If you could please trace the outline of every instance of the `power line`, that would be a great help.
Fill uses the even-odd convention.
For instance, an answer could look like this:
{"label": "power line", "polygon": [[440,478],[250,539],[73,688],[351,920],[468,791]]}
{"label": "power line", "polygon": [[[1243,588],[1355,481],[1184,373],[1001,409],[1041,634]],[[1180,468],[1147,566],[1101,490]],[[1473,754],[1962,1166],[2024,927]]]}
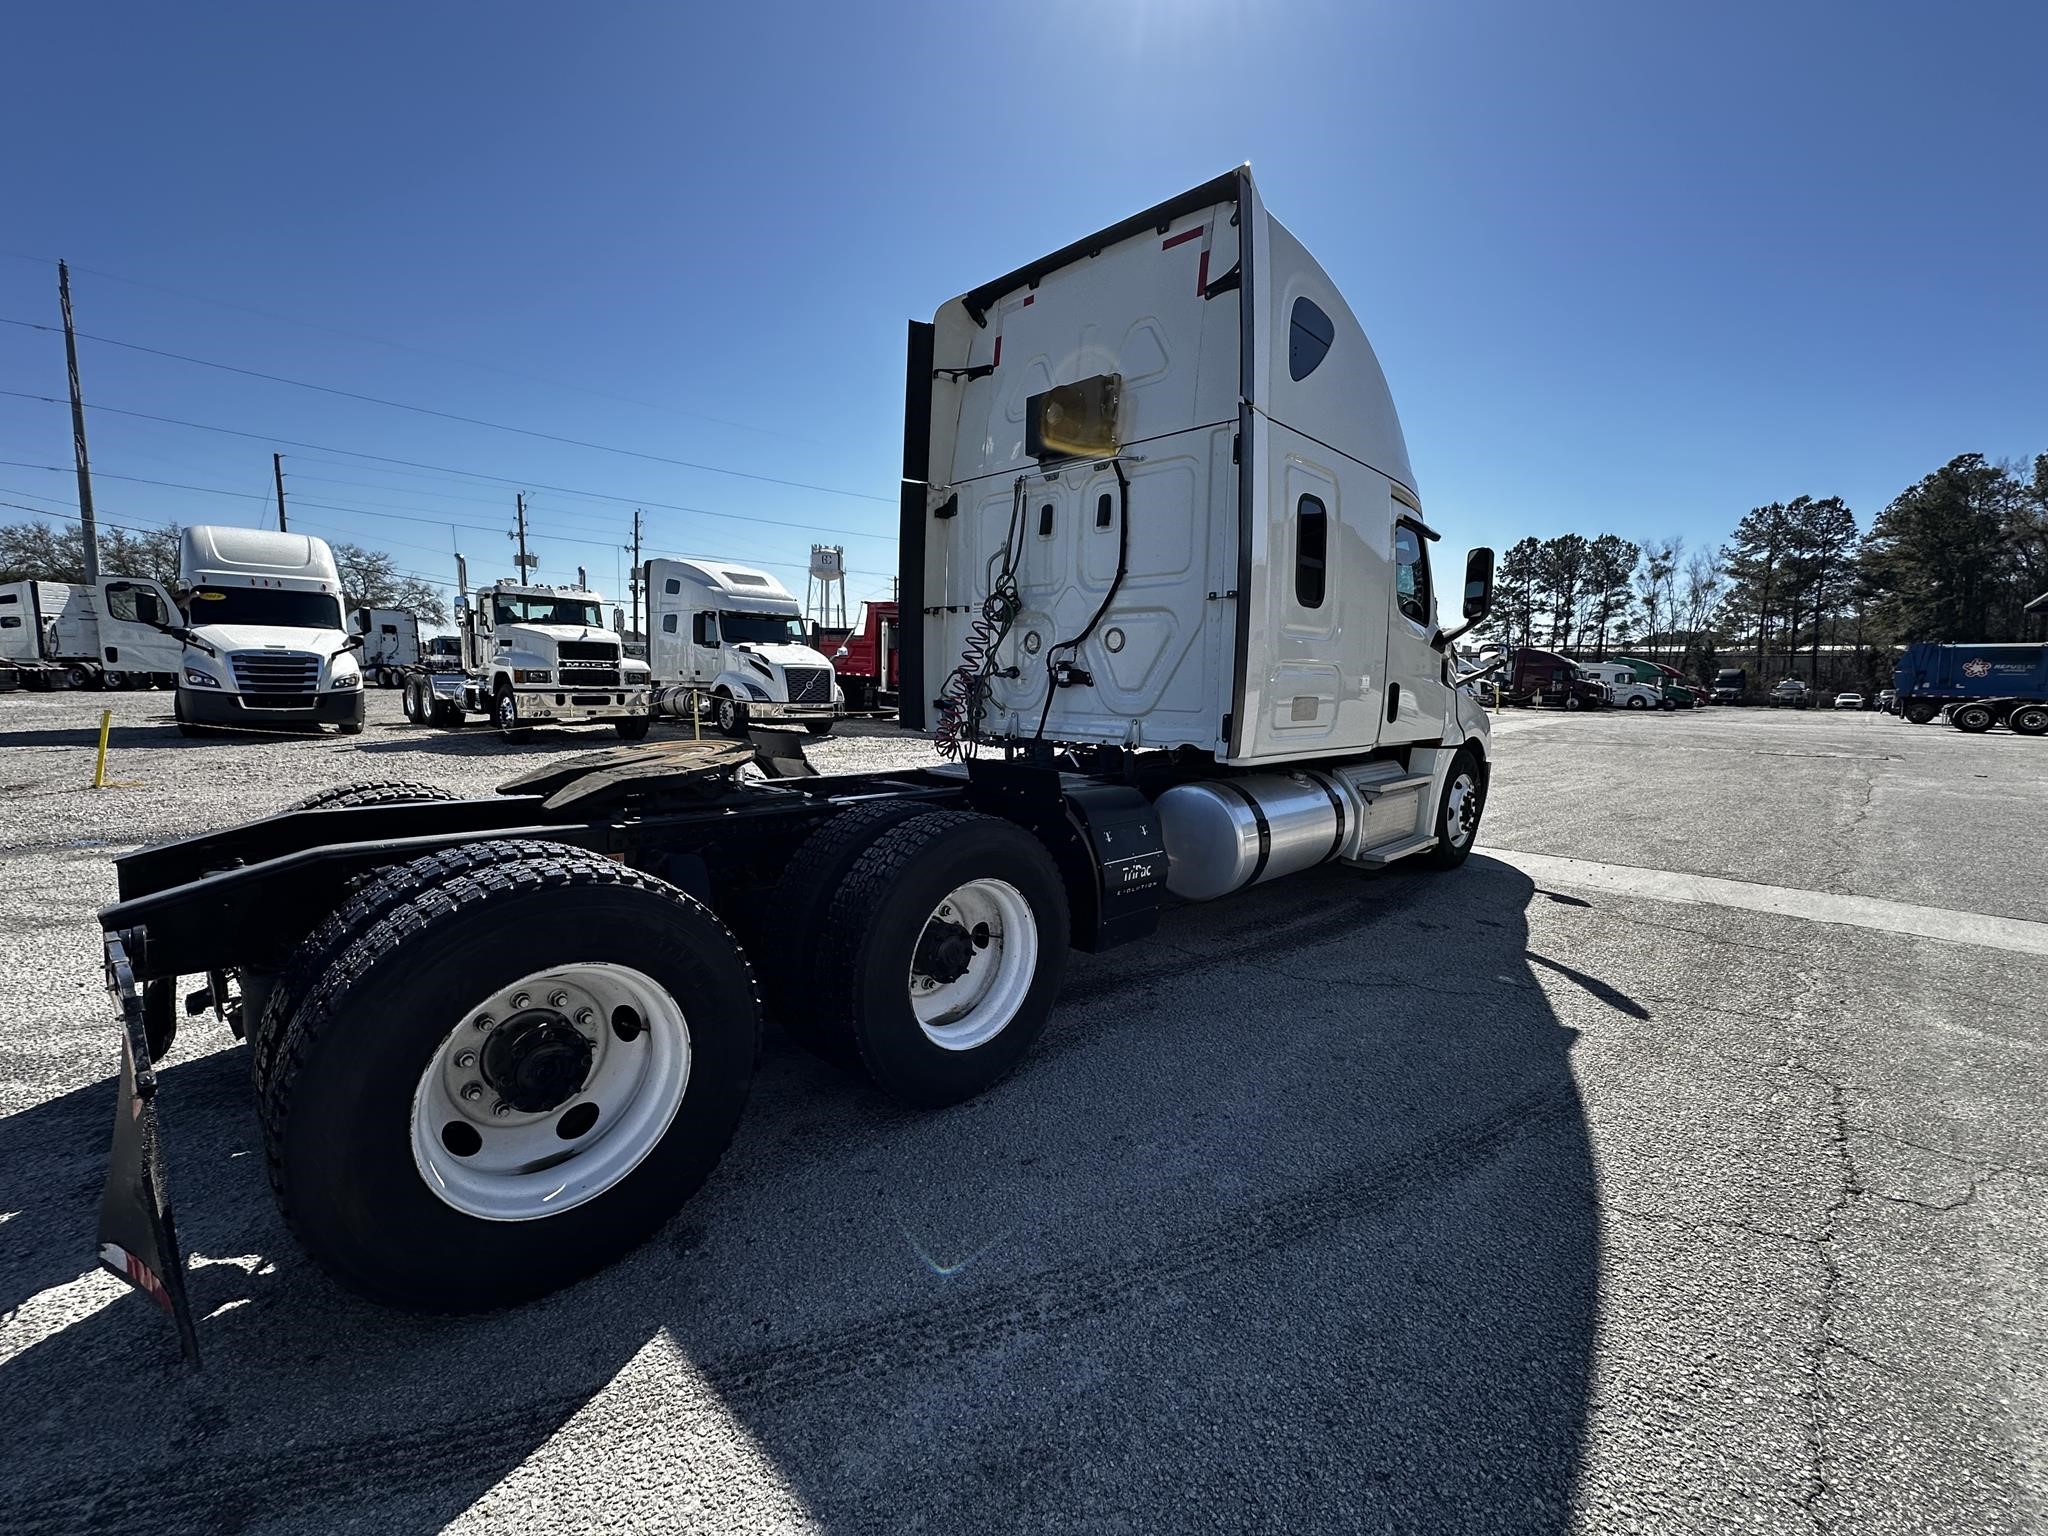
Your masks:
{"label": "power line", "polygon": [[[77,332],[79,338],[139,353],[356,401],[593,451],[601,451],[687,469],[857,499],[888,503],[892,498],[813,483],[790,480],[691,461],[524,428],[237,366],[89,333]],[[0,323],[53,334],[61,328],[0,315]]]}
{"label": "power line", "polygon": [[[690,419],[792,441],[811,443],[815,440],[750,424],[651,402],[411,344],[191,292],[85,266],[73,266],[73,270],[137,288],[244,313],[283,323],[547,386]],[[54,258],[33,257],[24,253],[0,251],[0,257],[41,265],[54,265]]]}
{"label": "power line", "polygon": [[[895,535],[870,533],[829,525],[818,525],[732,513],[639,497],[628,497],[450,467],[206,424],[88,402],[87,410],[323,453],[337,453],[365,460],[562,494],[672,511],[806,531],[828,533],[894,542]],[[60,405],[66,402],[32,392],[0,389],[0,396]]]}

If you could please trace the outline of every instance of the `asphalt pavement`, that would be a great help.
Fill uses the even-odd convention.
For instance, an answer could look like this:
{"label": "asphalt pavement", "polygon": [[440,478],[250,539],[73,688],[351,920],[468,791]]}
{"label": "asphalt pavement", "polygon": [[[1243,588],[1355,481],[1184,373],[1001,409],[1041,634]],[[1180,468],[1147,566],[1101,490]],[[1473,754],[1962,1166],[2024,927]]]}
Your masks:
{"label": "asphalt pavement", "polygon": [[[609,732],[544,731],[527,743],[405,726],[385,695],[361,738],[179,740],[162,695],[0,696],[0,1531],[1567,1531],[2004,1532],[2048,1527],[2048,881],[2048,743],[1854,713],[1504,714],[1479,852],[1458,872],[1324,870],[1165,916],[1155,938],[1072,963],[1054,1022],[1021,1072],[983,1098],[938,1114],[905,1111],[770,1034],[747,1120],[718,1174],[652,1244],[595,1278],[516,1313],[449,1321],[390,1314],[339,1291],[294,1249],[270,1200],[242,1051],[217,1024],[187,1024],[160,1078],[172,1182],[208,1359],[186,1368],[159,1313],[91,1265],[117,1054],[92,911],[113,896],[112,853],[275,810],[334,782],[402,776],[480,792],[552,755],[610,744]],[[826,770],[925,761],[924,743],[869,725],[816,747]],[[106,790],[88,789],[99,708],[115,710]]]}

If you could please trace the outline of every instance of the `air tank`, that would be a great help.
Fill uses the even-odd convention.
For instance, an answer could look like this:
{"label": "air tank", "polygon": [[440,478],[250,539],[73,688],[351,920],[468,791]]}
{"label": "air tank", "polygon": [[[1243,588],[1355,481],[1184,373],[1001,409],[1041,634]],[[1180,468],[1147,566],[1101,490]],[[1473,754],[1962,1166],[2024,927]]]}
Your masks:
{"label": "air tank", "polygon": [[1282,775],[1267,774],[1183,784],[1167,789],[1155,802],[1168,859],[1168,889],[1177,895],[1193,900],[1207,900],[1322,864],[1340,853],[1361,819],[1363,807],[1346,783],[1329,774],[1307,770]]}

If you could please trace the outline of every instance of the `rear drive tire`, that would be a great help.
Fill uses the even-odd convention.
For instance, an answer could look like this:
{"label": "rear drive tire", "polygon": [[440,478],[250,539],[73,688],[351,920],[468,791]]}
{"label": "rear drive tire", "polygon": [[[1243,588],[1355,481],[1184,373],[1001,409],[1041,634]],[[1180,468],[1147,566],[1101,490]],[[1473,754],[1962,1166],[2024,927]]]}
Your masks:
{"label": "rear drive tire", "polygon": [[761,968],[764,1001],[771,1019],[781,1024],[799,1044],[838,1065],[857,1070],[860,1062],[851,1038],[832,1027],[830,1011],[821,1007],[823,988],[814,944],[788,944],[787,935],[814,935],[823,927],[829,907],[858,858],[887,830],[931,810],[926,802],[887,798],[838,811],[817,826],[797,848],[769,893],[759,921],[742,930],[750,938],[757,927],[764,952],[772,945],[778,962]]}
{"label": "rear drive tire", "polygon": [[1441,870],[1454,869],[1463,863],[1472,851],[1483,812],[1488,778],[1483,762],[1470,750],[1460,750],[1447,775],[1435,822],[1436,845],[1422,858],[1430,868]]}
{"label": "rear drive tire", "polygon": [[1951,722],[1958,730],[1972,734],[1987,732],[1995,722],[1995,712],[1987,705],[1980,703],[1968,703],[1953,708],[1950,715]]}
{"label": "rear drive tire", "polygon": [[426,1312],[475,1312],[529,1301],[599,1270],[647,1238],[705,1181],[723,1155],[742,1111],[758,1054],[759,1021],[751,973],[731,934],[706,907],[657,879],[581,849],[534,842],[517,858],[437,882],[352,934],[295,1014],[262,1103],[266,1153],[281,1211],[307,1253],[341,1284],[379,1303]]}
{"label": "rear drive tire", "polygon": [[1067,896],[1051,857],[1035,838],[1009,822],[971,812],[933,811],[886,829],[856,858],[829,905],[817,946],[819,1027],[842,1037],[879,1088],[905,1103],[928,1108],[954,1104],[981,1094],[1014,1069],[1044,1028],[1064,973],[1069,935]]}
{"label": "rear drive tire", "polygon": [[835,722],[831,720],[815,720],[804,722],[806,731],[813,737],[825,737],[831,734]]}
{"label": "rear drive tire", "polygon": [[2016,706],[2009,714],[2005,724],[2016,733],[2028,736],[2040,736],[2048,733],[2048,705],[2037,703],[2026,703]]}
{"label": "rear drive tire", "polygon": [[424,681],[418,677],[409,676],[403,682],[403,711],[407,719],[415,724],[424,724],[427,719],[427,707],[423,697]]}
{"label": "rear drive tire", "polygon": [[646,738],[652,721],[649,717],[642,716],[615,720],[613,723],[619,738],[630,741],[636,741]]}

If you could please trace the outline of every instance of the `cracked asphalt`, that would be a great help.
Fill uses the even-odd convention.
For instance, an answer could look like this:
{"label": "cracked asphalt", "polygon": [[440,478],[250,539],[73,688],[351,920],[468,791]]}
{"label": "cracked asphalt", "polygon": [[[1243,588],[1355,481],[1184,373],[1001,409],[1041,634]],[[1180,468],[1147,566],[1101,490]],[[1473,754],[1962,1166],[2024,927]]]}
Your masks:
{"label": "cracked asphalt", "polygon": [[[477,793],[551,755],[609,744],[609,735],[558,731],[525,744],[406,728],[382,695],[364,737],[181,743],[157,695],[0,697],[0,935],[0,1531],[1107,1530],[2009,1532],[2048,1528],[2048,955],[1915,936],[1801,900],[1818,891],[2048,925],[2048,744],[1858,713],[1504,714],[1480,851],[1457,873],[1321,871],[1165,916],[1155,938],[1072,963],[1054,1022],[1021,1072],[985,1098],[936,1115],[904,1111],[770,1035],[747,1119],[721,1171],[652,1244],[588,1283],[515,1313],[453,1321],[396,1316],[341,1294],[297,1254],[270,1204],[241,1049],[217,1025],[188,1023],[161,1076],[170,1168],[208,1363],[188,1371],[150,1306],[91,1268],[93,1218],[113,1111],[114,1027],[99,983],[94,908],[112,897],[111,853],[271,811],[338,781],[406,776]],[[924,760],[923,743],[863,726],[813,752],[826,770]],[[1668,871],[1770,887],[1782,913],[1672,896]],[[109,791],[85,789],[99,708],[115,710]]]}

